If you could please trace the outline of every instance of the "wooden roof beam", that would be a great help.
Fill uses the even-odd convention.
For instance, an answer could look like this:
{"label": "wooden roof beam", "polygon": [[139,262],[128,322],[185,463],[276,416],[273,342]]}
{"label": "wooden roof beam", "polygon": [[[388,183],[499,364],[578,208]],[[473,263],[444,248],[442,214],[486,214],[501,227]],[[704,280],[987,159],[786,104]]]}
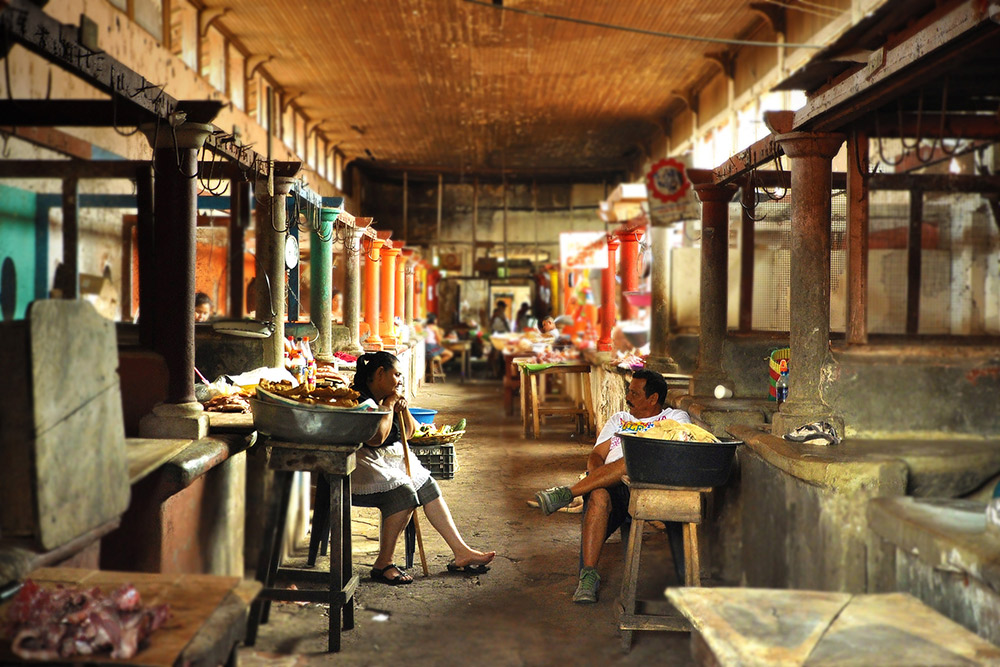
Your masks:
{"label": "wooden roof beam", "polygon": [[[866,66],[814,94],[795,115],[793,129],[799,131],[831,132],[843,129],[846,124],[879,108],[888,102],[954,68],[960,61],[1000,34],[1000,26],[991,19],[990,8],[996,9],[996,0],[988,2],[964,2],[954,5],[913,35],[892,46],[885,46],[873,52]],[[927,54],[915,60],[913,54]]]}

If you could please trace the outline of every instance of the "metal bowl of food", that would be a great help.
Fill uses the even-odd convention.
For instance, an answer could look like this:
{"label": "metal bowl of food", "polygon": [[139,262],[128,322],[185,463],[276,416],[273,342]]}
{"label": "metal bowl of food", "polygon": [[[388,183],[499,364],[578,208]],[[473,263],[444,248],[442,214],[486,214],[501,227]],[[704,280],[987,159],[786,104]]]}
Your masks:
{"label": "metal bowl of food", "polygon": [[256,429],[262,433],[278,439],[290,442],[321,444],[352,444],[366,442],[375,435],[380,420],[391,412],[387,410],[375,410],[361,411],[354,409],[302,404],[297,406],[254,398],[249,399]]}

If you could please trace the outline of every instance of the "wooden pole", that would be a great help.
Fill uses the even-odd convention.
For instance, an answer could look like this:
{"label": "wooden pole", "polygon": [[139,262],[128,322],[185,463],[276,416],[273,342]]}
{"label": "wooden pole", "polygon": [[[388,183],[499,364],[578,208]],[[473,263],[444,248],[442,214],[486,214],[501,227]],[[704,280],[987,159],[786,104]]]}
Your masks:
{"label": "wooden pole", "polygon": [[[416,540],[419,553],[422,570],[424,576],[429,576],[429,571],[427,566],[420,525],[416,508],[413,509],[412,519],[415,528]],[[403,448],[405,469],[407,476],[411,477],[410,466],[410,456],[404,422],[400,413],[397,422]]]}

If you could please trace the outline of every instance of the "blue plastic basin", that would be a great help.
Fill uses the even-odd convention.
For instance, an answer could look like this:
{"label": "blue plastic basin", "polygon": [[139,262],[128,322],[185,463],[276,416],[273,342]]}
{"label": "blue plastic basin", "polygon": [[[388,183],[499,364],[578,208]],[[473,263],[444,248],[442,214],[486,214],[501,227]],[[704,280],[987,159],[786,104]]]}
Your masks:
{"label": "blue plastic basin", "polygon": [[423,424],[433,424],[434,418],[438,411],[433,409],[412,407],[408,409],[417,422]]}

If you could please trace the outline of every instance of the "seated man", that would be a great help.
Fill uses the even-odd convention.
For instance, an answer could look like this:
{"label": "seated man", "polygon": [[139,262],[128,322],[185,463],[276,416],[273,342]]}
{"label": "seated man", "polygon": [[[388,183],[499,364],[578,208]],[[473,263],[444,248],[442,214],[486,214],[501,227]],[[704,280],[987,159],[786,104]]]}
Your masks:
{"label": "seated man", "polygon": [[630,421],[654,422],[670,419],[683,423],[691,423],[687,412],[663,407],[667,392],[666,381],[657,373],[643,369],[635,372],[626,393],[626,400],[629,410],[613,414],[602,429],[587,462],[587,475],[572,486],[561,486],[538,492],[536,498],[544,513],[548,515],[570,504],[576,496],[585,496],[585,506],[582,527],[582,567],[573,601],[579,603],[596,603],[600,579],[596,568],[604,541],[628,519],[629,489],[621,481],[626,471],[621,441],[616,435],[623,423]]}

